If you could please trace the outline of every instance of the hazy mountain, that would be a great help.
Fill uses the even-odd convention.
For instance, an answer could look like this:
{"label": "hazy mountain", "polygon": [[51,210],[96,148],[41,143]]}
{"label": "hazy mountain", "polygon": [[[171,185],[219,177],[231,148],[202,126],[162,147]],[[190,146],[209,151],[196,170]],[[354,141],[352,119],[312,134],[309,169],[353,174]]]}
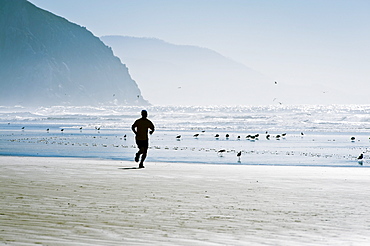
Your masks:
{"label": "hazy mountain", "polygon": [[73,105],[124,104],[149,104],[142,97],[138,87],[129,74],[126,66],[121,63],[120,59],[114,56],[112,50],[85,28],[70,22],[49,12],[43,10],[24,0],[0,0],[0,105],[11,105],[20,104],[26,106],[44,106],[64,104]]}
{"label": "hazy mountain", "polygon": [[[152,38],[141,38],[121,36],[105,36],[100,39],[112,48],[114,52],[130,69],[130,73],[140,85],[144,96],[153,104],[170,105],[239,105],[293,104],[315,104],[344,103],[346,99],[341,92],[337,92],[332,88],[327,88],[323,85],[311,86],[305,86],[289,85],[269,78],[254,70],[223,56],[216,52],[209,49],[194,46],[178,45],[171,44],[161,40]],[[347,103],[353,102],[349,97]]]}
{"label": "hazy mountain", "polygon": [[[268,80],[260,74],[209,49],[192,46],[174,45],[157,39],[147,38],[140,38],[117,36],[105,36],[100,39],[107,45],[111,46],[117,56],[130,67],[130,72],[135,79],[140,83],[144,96],[154,104],[191,105],[205,105],[210,104],[225,105],[240,104],[244,102],[253,100],[245,100],[248,93],[263,83],[267,86]],[[253,94],[249,95],[261,104],[265,99]],[[241,90],[248,88],[245,92]]]}

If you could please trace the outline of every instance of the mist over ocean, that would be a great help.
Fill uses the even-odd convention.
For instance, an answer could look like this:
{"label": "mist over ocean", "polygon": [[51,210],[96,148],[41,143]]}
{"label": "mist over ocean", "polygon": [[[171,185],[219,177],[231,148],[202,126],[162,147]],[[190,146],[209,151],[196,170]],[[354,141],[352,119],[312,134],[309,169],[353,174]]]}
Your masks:
{"label": "mist over ocean", "polygon": [[[156,126],[156,132],[151,136],[148,162],[187,162],[203,164],[209,163],[247,165],[340,166],[366,167],[368,163],[368,148],[370,140],[370,105],[334,105],[326,106],[310,105],[292,106],[277,105],[273,106],[148,106],[149,117]],[[0,107],[0,155],[84,157],[125,160],[133,160],[134,153],[137,151],[134,140],[134,136],[130,128],[135,119],[139,118],[142,107],[132,106],[81,107],[64,106],[29,108],[20,107]],[[363,152],[365,160],[358,161],[357,157]],[[237,151],[242,153],[240,159],[236,155]]]}

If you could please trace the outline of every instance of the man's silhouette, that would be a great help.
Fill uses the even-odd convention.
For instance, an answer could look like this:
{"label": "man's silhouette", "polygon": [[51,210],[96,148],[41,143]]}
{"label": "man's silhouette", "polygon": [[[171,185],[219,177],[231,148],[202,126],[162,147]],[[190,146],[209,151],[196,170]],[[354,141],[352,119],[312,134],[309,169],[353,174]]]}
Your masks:
{"label": "man's silhouette", "polygon": [[142,110],[141,112],[142,118],[136,120],[132,126],[131,128],[134,133],[135,133],[136,137],[135,137],[137,145],[139,149],[135,156],[135,161],[139,163],[140,157],[141,154],[141,160],[139,166],[139,168],[144,168],[144,167],[143,163],[146,158],[149,145],[148,130],[150,129],[149,133],[151,134],[153,133],[155,129],[153,124],[148,118],[147,120],[147,115],[148,115],[146,110]]}

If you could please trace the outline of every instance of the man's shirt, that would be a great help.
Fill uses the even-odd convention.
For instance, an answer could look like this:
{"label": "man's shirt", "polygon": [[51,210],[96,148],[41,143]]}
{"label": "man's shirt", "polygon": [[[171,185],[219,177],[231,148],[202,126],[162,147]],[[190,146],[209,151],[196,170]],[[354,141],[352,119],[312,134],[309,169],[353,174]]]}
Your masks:
{"label": "man's shirt", "polygon": [[154,131],[154,126],[152,122],[146,118],[141,118],[137,120],[136,120],[132,126],[132,130],[136,128],[136,140],[148,140],[148,129],[152,129],[150,130]]}

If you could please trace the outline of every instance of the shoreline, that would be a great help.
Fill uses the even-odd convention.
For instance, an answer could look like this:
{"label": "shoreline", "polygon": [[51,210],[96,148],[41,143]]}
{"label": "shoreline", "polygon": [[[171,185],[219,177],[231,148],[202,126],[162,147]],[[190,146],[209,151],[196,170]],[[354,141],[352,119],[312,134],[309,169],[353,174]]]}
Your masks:
{"label": "shoreline", "polygon": [[370,169],[341,167],[261,165],[231,165],[154,162],[145,162],[146,169],[135,169],[139,165],[133,161],[60,157],[32,157],[0,156],[0,193],[2,210],[0,216],[0,243],[17,245],[26,244],[81,245],[120,245],[124,244],[135,245],[222,245],[226,244],[237,245],[251,244],[256,245],[336,245],[365,245],[370,239],[368,228],[370,220],[370,209],[367,205],[367,200],[370,195]]}
{"label": "shoreline", "polygon": [[[365,169],[370,168],[369,161],[367,160],[359,161],[355,162],[359,164],[355,165],[351,164],[346,165],[334,164],[283,164],[279,163],[273,164],[249,163],[243,162],[237,163],[239,162],[231,163],[211,163],[206,161],[202,162],[201,161],[197,162],[191,161],[162,161],[150,160],[151,156],[149,156],[148,160],[144,162],[153,163],[176,164],[181,164],[185,165],[189,164],[196,165],[204,165],[227,166],[264,166],[269,167],[267,166],[296,167],[316,167],[331,168],[329,167],[336,168],[363,168]],[[96,160],[117,161],[137,164],[133,160],[135,159],[129,160],[124,158],[114,157],[106,157],[88,156],[82,157],[84,156],[56,156],[41,155],[19,154],[12,154],[6,153],[8,154],[0,154],[0,158],[3,157],[13,157],[36,158],[56,158],[84,160]]]}

